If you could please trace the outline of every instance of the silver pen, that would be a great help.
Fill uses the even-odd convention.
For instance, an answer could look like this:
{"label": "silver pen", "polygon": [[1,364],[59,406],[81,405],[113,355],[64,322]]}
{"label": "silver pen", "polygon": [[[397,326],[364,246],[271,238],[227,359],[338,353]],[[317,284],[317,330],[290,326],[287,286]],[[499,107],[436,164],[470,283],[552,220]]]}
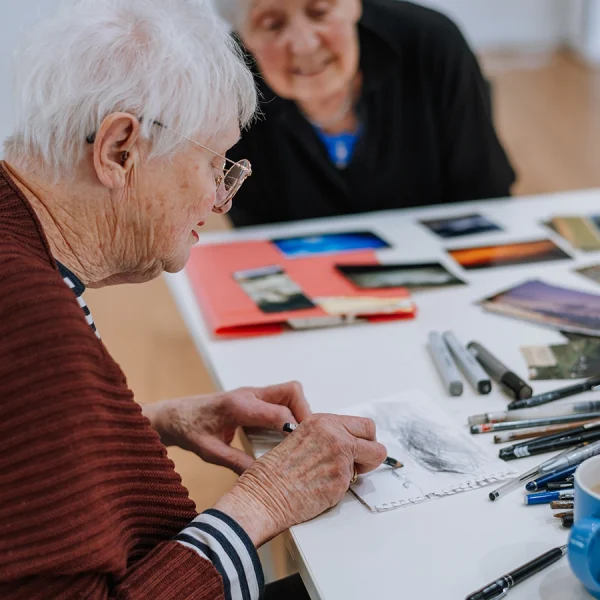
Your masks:
{"label": "silver pen", "polygon": [[494,501],[536,478],[542,475],[542,469],[546,466],[560,458],[565,457],[574,451],[571,447],[553,458],[548,460],[518,476],[510,480],[495,490],[489,493],[488,497],[492,501]]}
{"label": "silver pen", "polygon": [[540,466],[540,474],[544,475],[557,470],[567,468],[567,467],[579,464],[592,457],[600,454],[600,441],[597,441],[586,446],[574,449],[564,455],[560,455],[548,461]]}
{"label": "silver pen", "polygon": [[526,419],[557,416],[563,416],[580,413],[599,413],[600,417],[600,401],[589,401],[585,402],[570,403],[548,406],[543,406],[535,408],[518,410],[491,412],[475,415],[468,418],[468,424],[471,425],[510,421],[516,421]]}
{"label": "silver pen", "polygon": [[505,431],[563,424],[574,423],[581,421],[591,421],[599,418],[599,413],[583,413],[581,414],[573,414],[565,416],[530,419],[519,421],[511,421],[480,424],[471,426],[469,431],[473,434],[477,434],[501,431]]}
{"label": "silver pen", "polygon": [[435,364],[446,389],[451,396],[460,396],[463,392],[463,383],[459,372],[447,346],[440,333],[433,331],[428,334],[428,344]]}
{"label": "silver pen", "polygon": [[446,331],[442,336],[450,351],[471,385],[481,394],[489,394],[491,390],[491,383],[487,374],[471,353],[461,343],[452,331]]}

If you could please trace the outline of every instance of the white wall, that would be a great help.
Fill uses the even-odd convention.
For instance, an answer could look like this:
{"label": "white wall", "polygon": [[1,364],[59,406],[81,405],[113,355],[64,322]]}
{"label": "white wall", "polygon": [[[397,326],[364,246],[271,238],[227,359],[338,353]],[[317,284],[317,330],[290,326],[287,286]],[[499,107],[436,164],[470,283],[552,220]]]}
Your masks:
{"label": "white wall", "polygon": [[0,0],[0,10],[2,14],[0,21],[0,153],[1,156],[1,143],[11,130],[13,110],[12,77],[12,53],[24,31],[43,16],[51,13],[59,4],[61,0]]}
{"label": "white wall", "polygon": [[[448,14],[460,25],[469,40],[477,50],[496,49],[512,49],[535,50],[552,48],[568,41],[589,60],[600,62],[600,0],[419,0],[422,4],[430,6]],[[12,52],[23,31],[42,16],[50,13],[58,6],[61,0],[0,0],[0,8],[2,15],[0,22],[0,114],[0,142],[10,133],[12,120]]]}
{"label": "white wall", "polygon": [[568,42],[574,49],[581,50],[584,45],[583,41],[586,21],[586,14],[588,10],[588,0],[569,0],[568,4],[570,8],[566,23],[567,37]]}
{"label": "white wall", "polygon": [[569,40],[572,47],[576,49],[587,61],[591,63],[600,64],[600,0],[571,0],[573,4],[571,12],[571,16],[573,20],[570,32]]}
{"label": "white wall", "polygon": [[567,38],[571,0],[416,0],[421,4],[435,8],[451,16],[461,27],[465,35],[477,50],[515,49],[532,50],[544,50],[558,46]]}

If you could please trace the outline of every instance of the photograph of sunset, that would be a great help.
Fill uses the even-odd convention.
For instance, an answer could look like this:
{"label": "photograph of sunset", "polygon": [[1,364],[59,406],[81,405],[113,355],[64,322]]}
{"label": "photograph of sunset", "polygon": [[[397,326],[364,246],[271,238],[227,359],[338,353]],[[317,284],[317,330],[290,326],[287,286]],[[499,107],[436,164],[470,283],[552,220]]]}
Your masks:
{"label": "photograph of sunset", "polygon": [[469,270],[518,265],[566,259],[572,259],[569,255],[549,239],[545,239],[526,242],[479,247],[464,248],[447,250],[451,257],[465,269]]}

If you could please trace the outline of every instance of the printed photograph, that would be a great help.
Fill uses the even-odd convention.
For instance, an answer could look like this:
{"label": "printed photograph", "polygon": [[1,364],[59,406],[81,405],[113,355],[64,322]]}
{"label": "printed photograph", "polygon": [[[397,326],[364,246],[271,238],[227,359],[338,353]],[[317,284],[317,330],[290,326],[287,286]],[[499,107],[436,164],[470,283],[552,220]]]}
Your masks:
{"label": "printed photograph", "polygon": [[597,227],[592,218],[570,216],[572,217],[555,217],[552,221],[553,229],[566,240],[575,248],[587,252],[600,250],[600,232]]}
{"label": "printed photograph", "polygon": [[591,338],[581,338],[565,344],[546,346],[533,346],[523,347],[521,350],[526,360],[529,370],[529,380],[561,380],[587,378],[598,375],[600,371],[600,340]]}
{"label": "printed photograph", "polygon": [[278,266],[270,266],[261,268],[234,273],[234,278],[246,293],[255,303],[260,310],[265,313],[277,313],[315,308],[315,304],[305,296],[300,286],[296,283]]}
{"label": "printed photograph", "polygon": [[466,283],[454,275],[440,263],[405,263],[407,264],[373,265],[336,265],[336,269],[356,286],[361,289],[372,289],[405,288],[412,289],[429,288],[462,285]]}
{"label": "printed photograph", "polygon": [[416,307],[410,297],[384,298],[360,296],[358,297],[318,297],[314,299],[314,302],[330,315],[379,315],[405,313],[411,316],[414,314]]}
{"label": "printed photograph", "polygon": [[480,214],[474,213],[456,217],[432,220],[423,220],[419,222],[439,236],[446,239],[463,236],[492,232],[504,231],[501,227]]}
{"label": "printed photograph", "polygon": [[535,323],[562,331],[591,336],[600,336],[600,295],[592,294],[576,290],[548,284],[538,280],[532,280],[483,300],[479,303],[485,310]]}
{"label": "printed photograph", "polygon": [[448,250],[449,255],[466,270],[471,270],[520,265],[560,260],[571,259],[570,255],[565,252],[552,241],[547,239],[517,243],[454,249]]}
{"label": "printed photograph", "polygon": [[600,283],[600,264],[594,265],[577,269],[574,271],[593,281],[596,283]]}
{"label": "printed photograph", "polygon": [[298,237],[276,239],[271,241],[287,258],[296,258],[355,251],[378,250],[390,248],[390,244],[374,233],[367,231],[347,232],[322,234]]}
{"label": "printed photograph", "polygon": [[596,228],[600,231],[600,215],[592,215],[588,217],[593,223]]}

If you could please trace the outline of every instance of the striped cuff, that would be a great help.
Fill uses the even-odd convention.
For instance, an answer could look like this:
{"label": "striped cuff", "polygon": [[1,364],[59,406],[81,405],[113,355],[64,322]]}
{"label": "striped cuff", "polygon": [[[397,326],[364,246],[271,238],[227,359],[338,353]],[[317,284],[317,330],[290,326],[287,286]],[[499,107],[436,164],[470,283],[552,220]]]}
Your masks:
{"label": "striped cuff", "polygon": [[185,529],[175,538],[176,541],[193,550],[203,558],[211,562],[220,573],[223,580],[225,600],[257,600],[262,597],[264,590],[264,577],[257,551],[247,534],[236,521],[218,510],[210,509],[201,514]]}

